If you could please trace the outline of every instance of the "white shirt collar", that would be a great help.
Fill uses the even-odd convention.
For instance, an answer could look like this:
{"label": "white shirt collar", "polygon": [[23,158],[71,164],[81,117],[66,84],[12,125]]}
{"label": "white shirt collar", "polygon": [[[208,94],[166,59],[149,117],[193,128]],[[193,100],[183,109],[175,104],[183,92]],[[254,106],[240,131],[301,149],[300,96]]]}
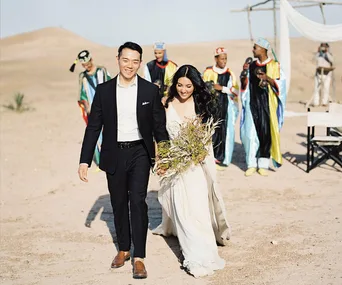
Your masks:
{"label": "white shirt collar", "polygon": [[226,67],[222,68],[224,69],[218,67],[215,65],[214,64],[213,69],[214,71],[219,74],[222,74],[226,72],[228,68]]}
{"label": "white shirt collar", "polygon": [[260,65],[264,65],[268,63],[273,59],[268,57],[265,61],[261,62],[260,63],[259,59],[257,59],[257,63]]}
{"label": "white shirt collar", "polygon": [[120,83],[120,76],[118,73],[117,80],[117,87],[124,88],[129,88],[135,86],[137,86],[137,82],[138,80],[137,81],[138,76],[136,75],[134,79],[128,87],[124,86],[121,84]]}

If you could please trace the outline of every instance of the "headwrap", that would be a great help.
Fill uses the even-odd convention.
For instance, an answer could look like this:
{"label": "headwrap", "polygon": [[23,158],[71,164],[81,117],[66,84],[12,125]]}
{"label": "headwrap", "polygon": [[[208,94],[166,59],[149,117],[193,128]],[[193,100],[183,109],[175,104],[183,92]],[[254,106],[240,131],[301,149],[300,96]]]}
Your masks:
{"label": "headwrap", "polygon": [[258,38],[256,42],[254,43],[257,45],[267,50],[270,50],[271,49],[273,56],[276,62],[278,62],[277,57],[274,51],[269,42],[270,41],[268,41],[264,38]]}
{"label": "headwrap", "polygon": [[262,38],[258,38],[256,42],[254,43],[257,45],[267,50],[271,49],[270,48],[270,44],[266,39]]}
{"label": "headwrap", "polygon": [[92,57],[89,51],[88,50],[85,50],[81,51],[78,55],[76,59],[72,65],[69,70],[72,72],[74,72],[75,67],[77,62],[85,63],[89,62],[92,58]]}
{"label": "headwrap", "polygon": [[320,45],[320,47],[324,47],[325,46],[329,48],[330,47],[328,43],[326,43],[322,42]]}
{"label": "headwrap", "polygon": [[158,42],[154,43],[153,49],[156,50],[163,50],[164,52],[163,61],[167,62],[168,60],[166,49],[166,44],[163,42]]}
{"label": "headwrap", "polygon": [[166,48],[166,46],[164,42],[157,42],[155,43],[154,44],[154,50],[165,50]]}
{"label": "headwrap", "polygon": [[216,48],[214,53],[215,57],[221,54],[227,54],[227,50],[223,47],[220,47]]}

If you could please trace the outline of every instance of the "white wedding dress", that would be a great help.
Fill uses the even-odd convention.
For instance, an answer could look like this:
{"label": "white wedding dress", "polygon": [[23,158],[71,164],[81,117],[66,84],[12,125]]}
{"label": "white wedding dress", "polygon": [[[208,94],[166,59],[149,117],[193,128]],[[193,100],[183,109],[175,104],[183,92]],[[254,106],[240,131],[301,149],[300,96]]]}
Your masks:
{"label": "white wedding dress", "polygon": [[[183,267],[196,278],[202,276],[214,274],[214,270],[223,269],[225,265],[225,261],[219,257],[218,252],[217,243],[225,245],[230,236],[230,229],[226,217],[225,209],[221,195],[216,186],[216,171],[213,153],[212,150],[210,154],[205,160],[204,165],[193,166],[183,174],[177,176],[170,182],[162,184],[158,194],[158,198],[162,208],[162,222],[157,228],[153,230],[153,233],[165,236],[177,236],[184,258]],[[167,129],[171,140],[177,136],[179,131],[179,127],[182,121],[170,102],[166,113],[167,123]]]}

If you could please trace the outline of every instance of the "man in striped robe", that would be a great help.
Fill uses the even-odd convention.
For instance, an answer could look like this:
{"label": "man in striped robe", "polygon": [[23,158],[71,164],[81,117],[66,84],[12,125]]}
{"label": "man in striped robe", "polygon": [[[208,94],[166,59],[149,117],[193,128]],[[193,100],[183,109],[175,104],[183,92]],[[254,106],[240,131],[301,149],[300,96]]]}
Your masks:
{"label": "man in striped robe", "polygon": [[[82,116],[86,124],[88,124],[88,116],[90,112],[97,85],[103,83],[111,78],[105,67],[101,66],[96,66],[93,61],[91,54],[88,50],[83,50],[78,54],[77,58],[72,66],[71,65],[70,71],[74,71],[75,66],[77,62],[81,63],[84,70],[79,75],[79,98],[78,103],[81,109]],[[102,133],[101,133],[96,147],[93,160],[98,167],[99,164],[100,152],[101,148],[102,138]]]}

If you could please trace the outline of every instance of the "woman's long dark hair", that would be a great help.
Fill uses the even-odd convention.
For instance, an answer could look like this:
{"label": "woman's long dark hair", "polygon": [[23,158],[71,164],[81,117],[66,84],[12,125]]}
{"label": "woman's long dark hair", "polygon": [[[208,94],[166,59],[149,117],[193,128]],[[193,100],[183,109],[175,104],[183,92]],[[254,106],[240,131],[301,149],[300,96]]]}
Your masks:
{"label": "woman's long dark hair", "polygon": [[173,78],[172,84],[169,89],[167,98],[165,104],[165,108],[168,108],[168,104],[174,100],[174,98],[178,96],[178,93],[176,88],[179,78],[185,77],[189,79],[192,83],[194,87],[193,95],[195,106],[195,110],[196,114],[202,116],[204,123],[212,116],[216,122],[219,116],[219,111],[217,97],[210,92],[203,80],[200,73],[194,66],[190,65],[182,65],[177,71],[174,75]]}

